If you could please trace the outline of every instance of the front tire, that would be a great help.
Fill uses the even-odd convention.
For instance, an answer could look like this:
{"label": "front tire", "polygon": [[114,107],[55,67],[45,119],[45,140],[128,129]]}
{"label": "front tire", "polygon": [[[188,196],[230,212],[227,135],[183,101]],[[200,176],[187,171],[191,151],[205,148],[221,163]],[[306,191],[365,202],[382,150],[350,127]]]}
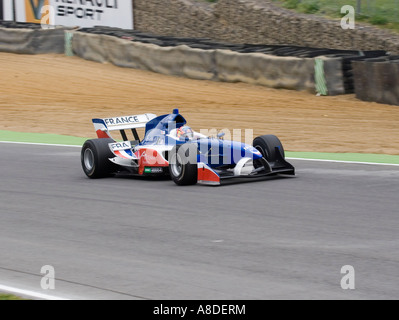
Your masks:
{"label": "front tire", "polygon": [[197,145],[193,144],[182,144],[184,145],[174,147],[174,149],[170,152],[169,161],[169,169],[172,180],[178,185],[182,186],[185,185],[193,185],[197,183],[198,175],[197,157],[198,149]]}
{"label": "front tire", "polygon": [[109,177],[110,176],[117,171],[117,166],[108,160],[114,156],[108,145],[115,141],[111,139],[93,139],[85,142],[82,148],[81,155],[81,162],[82,168],[84,172],[89,178],[94,179]]}
{"label": "front tire", "polygon": [[274,135],[265,135],[255,138],[253,142],[253,146],[259,151],[262,153],[263,158],[265,158],[269,163],[273,163],[277,161],[279,159],[277,153],[279,151],[283,159],[285,159],[285,152],[282,144],[280,140]]}

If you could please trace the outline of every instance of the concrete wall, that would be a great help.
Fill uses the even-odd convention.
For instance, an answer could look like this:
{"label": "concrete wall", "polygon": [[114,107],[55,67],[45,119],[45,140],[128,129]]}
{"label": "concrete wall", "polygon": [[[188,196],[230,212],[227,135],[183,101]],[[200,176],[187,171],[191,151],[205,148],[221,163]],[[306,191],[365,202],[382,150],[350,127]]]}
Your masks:
{"label": "concrete wall", "polygon": [[359,24],[355,30],[343,30],[340,25],[340,20],[330,20],[310,15],[300,14],[278,7],[268,0],[219,0],[216,4],[212,5],[192,0],[134,0],[135,28],[139,30],[164,35],[199,37],[206,37],[221,41],[241,43],[282,44],[352,50],[386,50],[399,55],[399,35],[389,31],[367,26],[360,28]]}

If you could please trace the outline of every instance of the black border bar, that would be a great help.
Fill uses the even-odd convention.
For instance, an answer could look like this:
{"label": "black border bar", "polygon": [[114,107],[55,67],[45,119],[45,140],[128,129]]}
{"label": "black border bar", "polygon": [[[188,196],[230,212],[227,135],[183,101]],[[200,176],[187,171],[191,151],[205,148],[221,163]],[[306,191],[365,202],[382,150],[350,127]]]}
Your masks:
{"label": "black border bar", "polygon": [[0,0],[0,21],[4,20],[3,7],[4,5],[3,0]]}

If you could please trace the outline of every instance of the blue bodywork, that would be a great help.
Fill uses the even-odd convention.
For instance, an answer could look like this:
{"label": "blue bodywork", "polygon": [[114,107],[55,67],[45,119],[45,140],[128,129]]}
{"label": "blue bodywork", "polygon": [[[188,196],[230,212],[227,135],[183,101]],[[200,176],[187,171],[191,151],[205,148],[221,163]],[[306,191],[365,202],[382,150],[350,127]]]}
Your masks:
{"label": "blue bodywork", "polygon": [[170,137],[168,135],[172,130],[184,126],[187,122],[176,108],[172,114],[163,115],[155,118],[146,124],[146,133],[144,138],[140,145],[178,145],[188,143],[197,143],[199,152],[198,161],[206,163],[211,167],[215,168],[227,165],[234,165],[238,163],[238,161],[245,157],[255,160],[263,158],[262,157],[261,153],[256,149],[253,146],[239,142],[219,139],[215,138],[204,138],[196,140],[177,140]]}
{"label": "blue bodywork", "polygon": [[200,150],[199,161],[206,163],[211,167],[215,168],[224,165],[234,165],[238,163],[242,158],[250,158],[254,160],[262,158],[261,154],[258,150],[251,146],[240,142],[210,138],[206,139],[201,139],[196,141],[198,145],[198,149]]}

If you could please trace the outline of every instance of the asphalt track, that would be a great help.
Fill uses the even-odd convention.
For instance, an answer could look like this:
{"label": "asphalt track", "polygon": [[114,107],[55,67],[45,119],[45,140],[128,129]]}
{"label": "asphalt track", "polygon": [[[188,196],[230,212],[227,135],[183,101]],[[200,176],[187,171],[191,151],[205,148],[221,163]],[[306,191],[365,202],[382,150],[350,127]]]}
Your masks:
{"label": "asphalt track", "polygon": [[[87,179],[80,168],[80,148],[9,144],[0,144],[0,284],[65,298],[82,299],[399,299],[399,167],[294,160],[298,175],[293,178],[269,179],[265,181],[216,187],[199,186],[179,187],[169,180],[155,180],[120,177],[96,181]],[[55,267],[56,290],[45,291],[40,288],[41,268],[44,264]],[[342,290],[340,283],[343,276],[340,272],[343,265],[352,265],[355,269],[356,290]]]}

